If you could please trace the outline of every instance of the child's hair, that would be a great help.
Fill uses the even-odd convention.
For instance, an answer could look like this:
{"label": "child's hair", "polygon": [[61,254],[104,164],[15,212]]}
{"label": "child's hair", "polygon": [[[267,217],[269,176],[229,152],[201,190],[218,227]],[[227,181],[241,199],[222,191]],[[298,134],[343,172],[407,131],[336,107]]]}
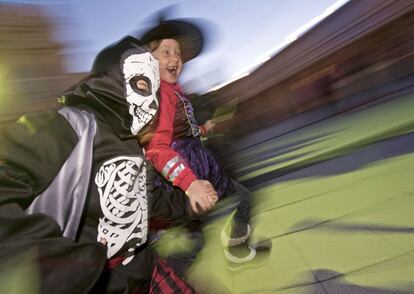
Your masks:
{"label": "child's hair", "polygon": [[[145,45],[148,47],[148,48],[150,52],[154,52],[160,46],[163,39],[159,39],[151,41],[150,42]],[[172,38],[175,40],[179,43],[181,49],[181,44],[182,40],[181,39],[179,40],[176,38]]]}
{"label": "child's hair", "polygon": [[152,41],[147,44],[146,44],[150,52],[154,52],[161,44],[162,40],[161,39],[157,39]]}

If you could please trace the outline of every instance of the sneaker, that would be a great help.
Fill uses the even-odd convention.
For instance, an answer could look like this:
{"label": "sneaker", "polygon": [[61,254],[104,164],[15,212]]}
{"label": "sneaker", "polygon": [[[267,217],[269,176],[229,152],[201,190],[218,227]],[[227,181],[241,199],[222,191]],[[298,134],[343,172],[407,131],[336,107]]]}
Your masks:
{"label": "sneaker", "polygon": [[255,244],[248,242],[248,241],[238,245],[234,246],[230,246],[224,249],[224,253],[226,260],[228,269],[234,272],[237,272],[247,270],[256,269],[265,265],[270,259],[270,255],[272,247],[271,239],[265,239]]}
{"label": "sneaker", "polygon": [[[249,269],[254,269],[262,266],[267,263],[270,258],[272,243],[270,239],[259,239],[255,242],[252,242],[250,237],[252,232],[250,225],[246,224],[244,230],[245,234],[231,234],[230,237],[224,229],[221,233],[221,239],[224,249],[224,253],[227,263],[227,268],[232,271],[241,271]],[[236,231],[241,232],[241,231],[233,228],[232,233]]]}
{"label": "sneaker", "polygon": [[233,246],[238,245],[245,242],[249,239],[252,232],[249,224],[233,223],[233,225],[226,230],[226,229],[222,230],[221,235],[221,241],[223,246]]}

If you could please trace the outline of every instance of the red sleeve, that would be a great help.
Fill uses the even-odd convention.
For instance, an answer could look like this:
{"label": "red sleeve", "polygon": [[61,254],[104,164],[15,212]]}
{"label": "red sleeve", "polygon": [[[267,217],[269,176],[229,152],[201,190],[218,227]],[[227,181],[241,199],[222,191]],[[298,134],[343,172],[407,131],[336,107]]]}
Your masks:
{"label": "red sleeve", "polygon": [[146,157],[154,166],[156,170],[162,174],[165,178],[184,191],[186,191],[192,182],[197,179],[193,172],[185,163],[178,153],[170,147],[173,134],[174,120],[176,111],[177,97],[174,93],[166,93],[161,91],[161,96],[159,110],[159,117],[154,137],[151,140],[145,147]]}

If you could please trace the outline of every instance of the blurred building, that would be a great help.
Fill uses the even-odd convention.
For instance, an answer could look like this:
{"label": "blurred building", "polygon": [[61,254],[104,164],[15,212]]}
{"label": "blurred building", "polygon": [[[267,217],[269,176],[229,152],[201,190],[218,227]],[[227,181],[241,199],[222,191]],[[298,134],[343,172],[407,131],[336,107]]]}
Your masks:
{"label": "blurred building", "polygon": [[69,74],[65,73],[61,52],[62,46],[51,39],[54,23],[49,19],[40,6],[0,3],[0,111],[0,122],[13,120],[25,112],[38,110],[56,104],[58,95],[83,74]]}
{"label": "blurred building", "polygon": [[[254,144],[293,130],[344,111],[409,91],[413,91],[414,85],[414,23],[414,1],[378,0],[360,0],[349,2],[336,11],[247,76],[209,94],[218,105],[223,103],[237,105],[237,112],[233,119],[220,126],[221,130],[228,133],[230,137],[238,139],[237,148],[243,148],[247,144]],[[251,137],[240,141],[244,137]]]}

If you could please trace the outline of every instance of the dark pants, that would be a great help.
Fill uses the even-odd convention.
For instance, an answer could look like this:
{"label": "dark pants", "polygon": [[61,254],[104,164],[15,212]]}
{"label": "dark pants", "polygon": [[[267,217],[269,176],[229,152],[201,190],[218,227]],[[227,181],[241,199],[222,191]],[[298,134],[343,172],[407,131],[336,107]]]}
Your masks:
{"label": "dark pants", "polygon": [[201,216],[200,219],[202,223],[206,223],[213,221],[218,218],[228,215],[235,210],[234,220],[238,222],[247,224],[250,222],[251,212],[251,192],[245,187],[241,184],[232,179],[232,189],[221,198],[216,204],[215,208],[206,215]]}
{"label": "dark pants", "polygon": [[236,221],[247,224],[250,222],[251,212],[251,192],[245,187],[241,184],[233,180],[232,181],[233,186],[236,191],[236,192],[228,196],[233,198],[236,203],[238,203],[236,212],[234,216],[235,220]]}

